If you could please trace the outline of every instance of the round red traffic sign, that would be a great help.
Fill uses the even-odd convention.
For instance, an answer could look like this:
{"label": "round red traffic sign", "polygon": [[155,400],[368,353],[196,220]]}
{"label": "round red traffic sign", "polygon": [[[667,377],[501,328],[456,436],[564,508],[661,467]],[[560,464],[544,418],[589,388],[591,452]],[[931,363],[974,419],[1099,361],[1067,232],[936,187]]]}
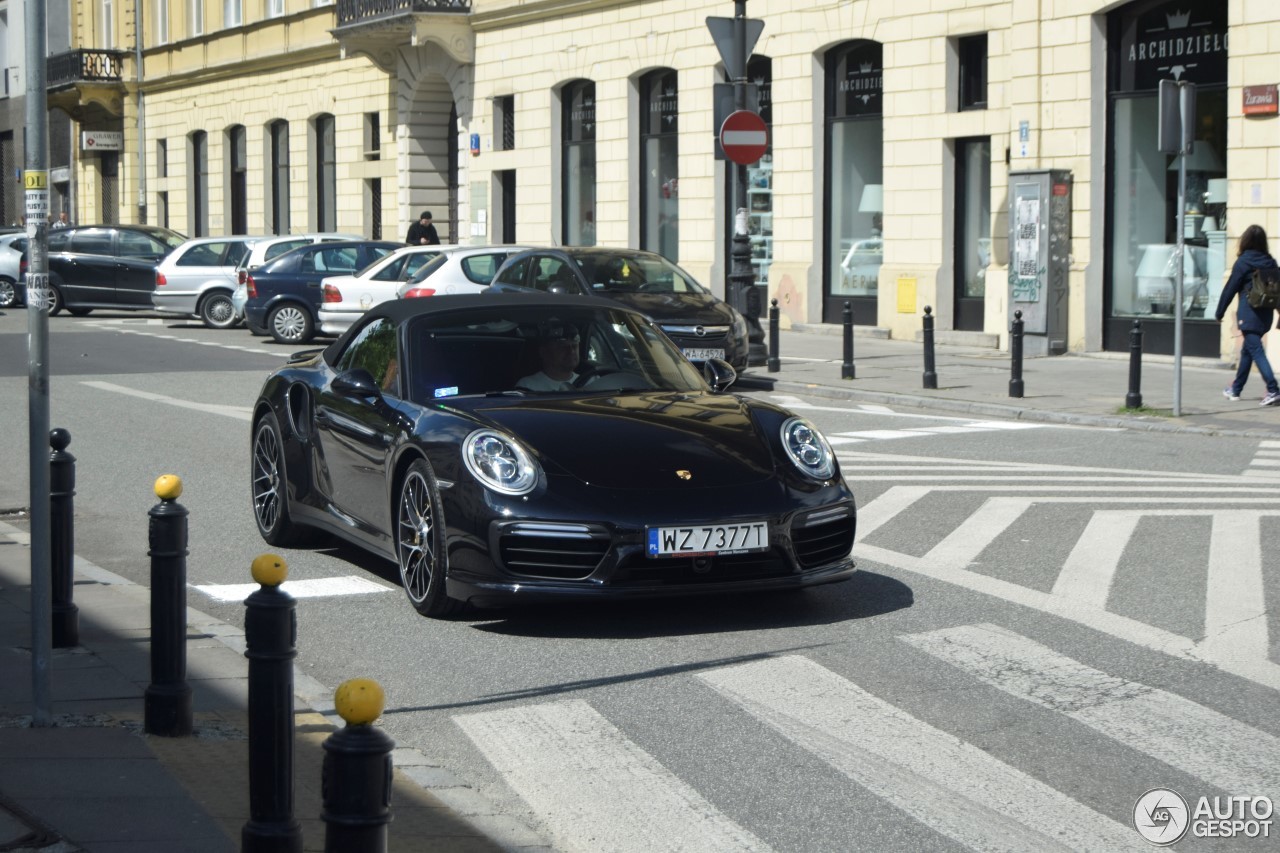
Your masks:
{"label": "round red traffic sign", "polygon": [[766,152],[768,144],[768,128],[765,122],[757,113],[746,110],[739,110],[732,113],[724,120],[720,132],[720,142],[727,158],[736,163],[743,165],[749,165],[758,161]]}

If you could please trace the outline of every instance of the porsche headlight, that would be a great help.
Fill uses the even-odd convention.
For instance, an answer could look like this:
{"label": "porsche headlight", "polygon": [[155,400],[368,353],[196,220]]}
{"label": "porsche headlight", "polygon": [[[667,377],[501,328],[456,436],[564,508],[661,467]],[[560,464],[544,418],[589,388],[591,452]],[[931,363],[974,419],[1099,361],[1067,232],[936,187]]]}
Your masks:
{"label": "porsche headlight", "polygon": [[487,487],[504,494],[515,495],[526,494],[534,488],[538,479],[538,469],[524,449],[510,437],[494,430],[481,429],[471,433],[464,442],[462,450],[465,464],[469,472]]}
{"label": "porsche headlight", "polygon": [[834,455],[825,439],[818,430],[806,421],[800,418],[792,417],[784,423],[781,430],[782,443],[790,459],[802,473],[817,480],[827,480],[833,476],[835,469]]}

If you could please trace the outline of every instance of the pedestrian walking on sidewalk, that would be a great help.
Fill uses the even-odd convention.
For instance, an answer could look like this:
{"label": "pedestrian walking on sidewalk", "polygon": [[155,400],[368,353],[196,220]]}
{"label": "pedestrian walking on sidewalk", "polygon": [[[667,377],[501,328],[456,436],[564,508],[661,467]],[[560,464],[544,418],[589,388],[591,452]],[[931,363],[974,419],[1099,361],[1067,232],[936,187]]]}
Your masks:
{"label": "pedestrian walking on sidewalk", "polygon": [[1274,375],[1262,343],[1262,338],[1275,324],[1275,311],[1270,308],[1253,308],[1246,297],[1252,285],[1253,271],[1261,269],[1277,269],[1277,263],[1269,253],[1265,230],[1260,225],[1250,225],[1241,235],[1238,246],[1238,255],[1227,283],[1222,291],[1215,316],[1218,321],[1222,320],[1233,299],[1237,302],[1237,325],[1243,338],[1237,373],[1232,383],[1222,391],[1227,400],[1239,400],[1252,365],[1256,364],[1268,391],[1259,405],[1272,406],[1280,404],[1280,388]]}

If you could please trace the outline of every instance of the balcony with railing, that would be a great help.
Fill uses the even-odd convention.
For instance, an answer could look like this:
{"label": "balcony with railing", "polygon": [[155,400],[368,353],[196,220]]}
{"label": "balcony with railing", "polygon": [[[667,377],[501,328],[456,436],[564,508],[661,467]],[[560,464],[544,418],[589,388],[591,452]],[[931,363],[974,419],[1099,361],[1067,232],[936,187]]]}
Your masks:
{"label": "balcony with railing", "polygon": [[470,63],[475,57],[475,34],[471,29],[471,0],[338,0],[334,15],[337,25],[331,31],[346,54],[364,54],[386,72],[395,72],[398,48],[415,45],[435,44],[460,63]]}
{"label": "balcony with railing", "polygon": [[48,57],[46,65],[46,83],[49,106],[61,109],[78,121],[93,121],[105,117],[119,118],[123,113],[125,51],[94,49],[77,49]]}

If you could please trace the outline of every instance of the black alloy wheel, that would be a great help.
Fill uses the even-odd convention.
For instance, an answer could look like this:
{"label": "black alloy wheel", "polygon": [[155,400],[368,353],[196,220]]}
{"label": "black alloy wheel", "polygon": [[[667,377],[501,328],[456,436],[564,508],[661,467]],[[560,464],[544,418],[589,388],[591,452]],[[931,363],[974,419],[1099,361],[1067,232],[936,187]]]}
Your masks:
{"label": "black alloy wheel", "polygon": [[444,525],[438,486],[429,465],[422,459],[411,464],[401,481],[396,512],[396,546],[402,584],[411,603],[420,614],[432,617],[444,617],[460,612],[463,602],[448,598],[445,591],[446,559]]}
{"label": "black alloy wheel", "polygon": [[254,516],[261,536],[268,544],[285,547],[297,545],[308,539],[311,531],[291,521],[288,510],[286,491],[287,487],[283,453],[283,442],[278,422],[274,414],[268,412],[255,424],[252,446],[251,475],[251,492]]}
{"label": "black alloy wheel", "polygon": [[230,295],[222,291],[216,291],[203,297],[199,305],[199,316],[206,327],[216,329],[224,329],[233,327],[236,322],[235,310]]}
{"label": "black alloy wheel", "polygon": [[309,342],[314,334],[314,322],[309,311],[303,306],[294,302],[286,302],[272,309],[267,318],[267,327],[271,335],[277,342],[287,344],[297,344]]}

